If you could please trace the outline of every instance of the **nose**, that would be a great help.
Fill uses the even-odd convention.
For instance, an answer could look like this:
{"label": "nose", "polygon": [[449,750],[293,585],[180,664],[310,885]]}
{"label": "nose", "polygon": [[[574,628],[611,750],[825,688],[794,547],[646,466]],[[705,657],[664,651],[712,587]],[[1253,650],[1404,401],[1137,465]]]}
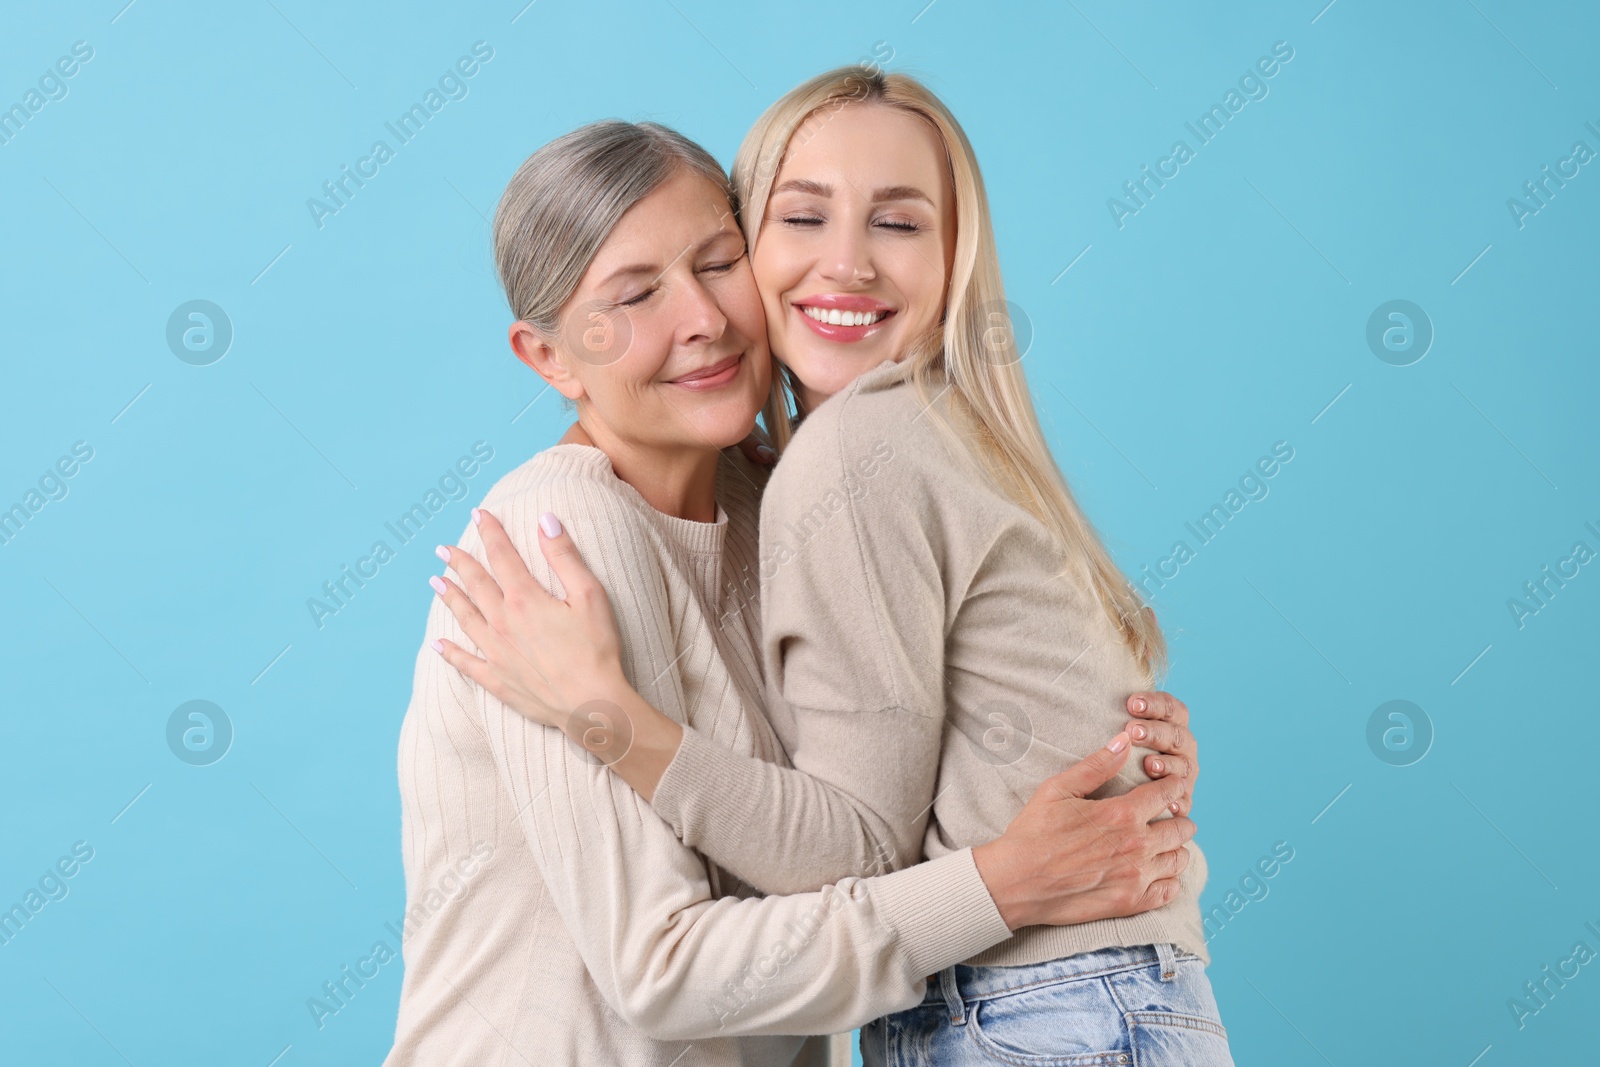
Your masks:
{"label": "nose", "polygon": [[684,286],[680,314],[678,335],[680,345],[705,345],[719,340],[727,330],[728,320],[715,295],[696,277],[688,286]]}
{"label": "nose", "polygon": [[823,279],[843,287],[855,287],[870,281],[876,276],[864,236],[851,226],[837,226],[832,229],[818,262],[818,272]]}

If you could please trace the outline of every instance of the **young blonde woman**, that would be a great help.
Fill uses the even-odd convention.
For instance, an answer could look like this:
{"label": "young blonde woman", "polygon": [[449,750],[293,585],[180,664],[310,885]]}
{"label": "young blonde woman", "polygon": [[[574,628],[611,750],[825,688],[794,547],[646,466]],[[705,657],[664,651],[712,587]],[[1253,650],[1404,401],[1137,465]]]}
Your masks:
{"label": "young blonde woman", "polygon": [[[762,503],[759,559],[725,580],[742,601],[720,624],[760,609],[768,717],[793,768],[734,751],[631,690],[618,663],[626,648],[566,537],[542,542],[571,596],[565,604],[526,586],[520,609],[479,618],[464,596],[451,597],[485,658],[444,646],[448,660],[508,704],[597,751],[691,845],[762,891],[802,892],[848,875],[970,853],[985,872],[1007,867],[987,841],[1030,818],[1024,803],[1043,781],[1123,725],[1126,694],[1147,688],[1164,652],[1161,634],[1080,513],[1043,440],[1010,335],[983,185],[970,144],[947,108],[913,79],[850,67],[805,83],[772,106],[744,140],[734,176],[773,351],[787,368],[765,414],[781,458]],[[931,975],[922,1001],[863,1029],[862,1052],[868,1064],[1231,1064],[1228,1044],[1204,969],[1207,954],[1197,903],[1206,867],[1191,843],[1166,901],[1140,913],[1048,928],[998,906],[1013,936]],[[1181,704],[1167,703],[1173,722],[1148,721],[1138,737],[1174,755],[1146,760],[1147,771],[1197,773]],[[494,603],[494,583],[469,564],[472,599]],[[1110,794],[1135,790],[1149,779],[1130,766],[1107,787]],[[502,543],[496,573],[521,586],[524,576]],[[787,384],[802,422],[791,440]]]}
{"label": "young blonde woman", "polygon": [[[577,420],[564,437],[494,485],[481,518],[446,555],[457,575],[483,575],[470,552],[484,552],[505,584],[491,595],[479,584],[480,615],[442,578],[435,587],[472,621],[472,641],[442,600],[434,601],[401,736],[399,761],[408,906],[404,921],[405,974],[391,1065],[788,1065],[812,1051],[795,1035],[841,1032],[922,1000],[926,976],[1009,938],[1019,922],[1071,923],[1136,913],[1170,897],[1194,824],[1161,815],[1185,794],[1177,778],[1109,799],[1085,800],[1129,759],[1126,732],[1055,777],[980,857],[967,847],[914,866],[903,856],[821,879],[806,893],[758,898],[744,880],[685,845],[638,794],[604,765],[450,668],[437,649],[502,651],[480,621],[515,619],[562,572],[569,601],[597,619],[614,603],[622,629],[609,631],[618,682],[727,754],[767,767],[785,756],[761,708],[757,613],[733,612],[723,576],[757,564],[757,506],[766,473],[738,451],[771,387],[764,312],[721,170],[704,150],[662,127],[609,122],[583,128],[536,151],[513,178],[495,215],[495,251],[513,315],[512,349],[576,406]],[[569,704],[595,734],[620,721],[598,698]],[[555,543],[583,556],[593,573],[546,567],[539,549]],[[764,866],[791,885],[806,879],[776,854]]]}

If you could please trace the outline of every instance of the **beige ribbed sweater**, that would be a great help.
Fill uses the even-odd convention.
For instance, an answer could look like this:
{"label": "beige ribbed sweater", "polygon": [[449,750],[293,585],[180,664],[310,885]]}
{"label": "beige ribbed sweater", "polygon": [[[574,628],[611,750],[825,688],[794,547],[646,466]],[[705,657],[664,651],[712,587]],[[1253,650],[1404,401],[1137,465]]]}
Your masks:
{"label": "beige ribbed sweater", "polygon": [[[773,474],[761,509],[761,560],[734,580],[739,589],[760,589],[768,717],[792,762],[792,769],[743,756],[690,729],[656,789],[652,804],[686,842],[768,893],[814,890],[879,855],[901,868],[968,849],[1000,835],[1040,782],[1103,745],[1126,724],[1125,698],[1146,686],[1141,668],[1085,585],[1062,574],[1062,557],[1042,523],[1007,498],[933,422],[957,417],[946,393],[932,396],[937,411],[925,412],[910,380],[910,364],[885,363],[866,373],[807,417]],[[1197,902],[1207,871],[1194,843],[1177,899],[1144,915],[1061,927],[1030,927],[966,962],[1006,966],[1033,963],[1107,947],[1170,941],[1209,960]],[[1137,747],[1123,771],[1097,795],[1116,795],[1147,781]]]}
{"label": "beige ribbed sweater", "polygon": [[[427,646],[439,636],[476,650],[447,608],[435,598],[415,666],[413,696],[401,730],[399,769],[408,907],[404,941],[405,972],[391,1065],[655,1065],[659,1067],[788,1067],[802,1043],[800,1038],[750,1035],[838,1033],[921,1000],[924,976],[1006,938],[1007,931],[966,849],[911,870],[858,879],[883,867],[840,869],[821,892],[764,899],[681,843],[668,825],[621,780],[570,744],[559,731],[532,724],[461,676]],[[721,460],[716,523],[696,523],[660,514],[614,475],[602,451],[559,444],[498,481],[482,504],[503,522],[531,570],[550,589],[561,591],[538,546],[535,522],[545,510],[558,514],[610,597],[622,631],[627,676],[644,696],[716,748],[761,762],[783,758],[760,709],[756,610],[739,611],[724,576],[755,565],[760,472],[730,452]],[[476,527],[468,526],[458,544],[483,559]]]}

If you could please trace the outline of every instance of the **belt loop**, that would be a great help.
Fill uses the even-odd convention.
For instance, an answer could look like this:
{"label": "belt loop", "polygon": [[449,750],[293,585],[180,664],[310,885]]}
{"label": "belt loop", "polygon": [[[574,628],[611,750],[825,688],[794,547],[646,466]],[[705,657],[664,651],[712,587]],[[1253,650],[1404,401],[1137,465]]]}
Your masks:
{"label": "belt loop", "polygon": [[1162,982],[1171,982],[1177,977],[1177,965],[1176,956],[1172,945],[1164,942],[1154,944],[1157,953],[1161,972],[1160,978]]}
{"label": "belt loop", "polygon": [[966,1020],[964,1004],[957,987],[955,964],[939,972],[939,983],[950,1013],[950,1021],[952,1025],[964,1025]]}

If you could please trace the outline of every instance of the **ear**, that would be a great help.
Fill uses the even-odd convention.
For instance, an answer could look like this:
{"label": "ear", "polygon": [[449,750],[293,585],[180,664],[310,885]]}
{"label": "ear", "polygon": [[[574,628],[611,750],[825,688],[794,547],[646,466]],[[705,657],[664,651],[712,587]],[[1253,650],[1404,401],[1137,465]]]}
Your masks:
{"label": "ear", "polygon": [[564,359],[548,338],[527,321],[517,321],[510,326],[508,337],[510,345],[518,359],[569,400],[576,400],[584,396],[585,392],[582,384],[569,370]]}

